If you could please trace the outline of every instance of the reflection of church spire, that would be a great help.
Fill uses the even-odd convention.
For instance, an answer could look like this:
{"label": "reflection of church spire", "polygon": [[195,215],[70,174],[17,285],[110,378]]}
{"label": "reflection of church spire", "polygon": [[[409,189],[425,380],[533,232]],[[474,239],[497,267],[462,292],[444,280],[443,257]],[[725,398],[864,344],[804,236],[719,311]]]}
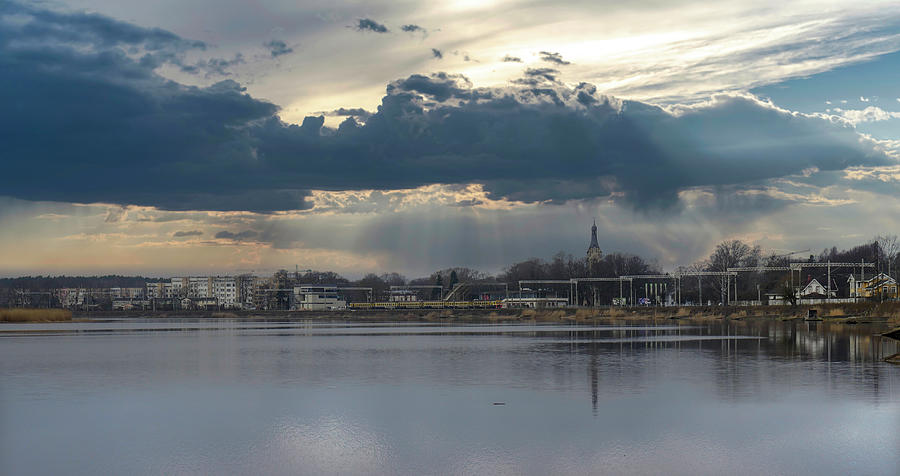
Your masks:
{"label": "reflection of church spire", "polygon": [[598,385],[599,381],[596,349],[591,354],[590,366],[589,370],[591,381],[591,395],[593,415],[597,417],[598,401]]}
{"label": "reflection of church spire", "polygon": [[598,260],[602,255],[598,242],[597,235],[597,230],[596,221],[595,219],[591,229],[591,241],[589,247],[587,251],[587,256],[589,260]]}

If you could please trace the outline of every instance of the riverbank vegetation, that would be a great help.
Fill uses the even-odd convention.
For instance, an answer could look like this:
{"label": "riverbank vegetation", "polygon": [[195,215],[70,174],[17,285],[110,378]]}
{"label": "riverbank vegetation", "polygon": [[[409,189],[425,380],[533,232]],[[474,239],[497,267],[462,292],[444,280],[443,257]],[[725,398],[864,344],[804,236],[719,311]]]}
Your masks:
{"label": "riverbank vegetation", "polygon": [[61,309],[37,309],[21,308],[19,309],[0,309],[0,322],[20,323],[35,322],[63,322],[72,320],[72,311]]}
{"label": "riverbank vegetation", "polygon": [[690,320],[745,320],[756,319],[789,320],[806,318],[811,310],[815,310],[817,318],[835,322],[844,322],[851,324],[862,322],[882,322],[888,324],[900,324],[900,302],[879,303],[853,303],[789,306],[709,306],[625,307],[606,306],[596,307],[531,309],[527,308],[499,309],[424,309],[317,311],[249,311],[235,310],[227,312],[190,310],[176,311],[95,311],[77,312],[76,317],[83,318],[105,317],[110,318],[164,318],[292,320],[325,320],[375,322],[381,321],[464,322],[499,322],[594,323],[605,321]]}

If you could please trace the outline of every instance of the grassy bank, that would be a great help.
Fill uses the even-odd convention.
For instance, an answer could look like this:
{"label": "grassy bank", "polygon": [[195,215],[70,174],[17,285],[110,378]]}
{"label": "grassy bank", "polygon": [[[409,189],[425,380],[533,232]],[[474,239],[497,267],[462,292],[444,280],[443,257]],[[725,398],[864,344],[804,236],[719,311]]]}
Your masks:
{"label": "grassy bank", "polygon": [[648,307],[623,308],[615,307],[544,309],[491,309],[397,310],[333,311],[244,311],[240,310],[222,311],[104,311],[78,312],[76,317],[88,319],[99,317],[122,317],[189,318],[314,320],[381,321],[409,321],[432,322],[448,321],[475,322],[512,322],[521,321],[544,322],[588,323],[604,320],[682,320],[764,319],[783,320],[800,319],[806,317],[810,309],[815,309],[821,319],[852,323],[865,320],[900,324],[900,302],[886,303],[866,303],[789,306],[744,306]]}
{"label": "grassy bank", "polygon": [[0,309],[0,322],[22,323],[29,322],[51,322],[72,321],[72,311],[61,309],[37,309],[17,308],[15,309]]}

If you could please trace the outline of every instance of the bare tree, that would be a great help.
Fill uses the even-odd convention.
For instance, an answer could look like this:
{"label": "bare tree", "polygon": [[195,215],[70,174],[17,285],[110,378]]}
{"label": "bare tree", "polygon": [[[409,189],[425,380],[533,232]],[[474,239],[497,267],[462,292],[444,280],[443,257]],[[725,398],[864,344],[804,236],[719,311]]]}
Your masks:
{"label": "bare tree", "polygon": [[796,292],[792,289],[790,281],[786,281],[782,282],[781,289],[781,293],[782,297],[785,301],[789,302],[792,307],[797,307],[797,296]]}
{"label": "bare tree", "polygon": [[399,286],[407,284],[407,280],[405,276],[395,272],[385,273],[380,276],[380,279],[385,282],[389,286]]}
{"label": "bare tree", "polygon": [[[707,271],[725,272],[728,268],[735,267],[750,267],[759,265],[762,253],[761,249],[758,245],[753,247],[739,240],[729,240],[718,244],[713,252],[708,259],[708,264]],[[720,294],[720,302],[724,304],[725,300],[728,278],[722,275],[721,279],[715,280],[713,284],[714,289]]]}
{"label": "bare tree", "polygon": [[900,252],[900,242],[897,235],[879,235],[873,240],[877,243],[879,252],[879,265],[882,271],[885,271],[891,277],[891,272],[896,270],[896,262],[898,255]]}

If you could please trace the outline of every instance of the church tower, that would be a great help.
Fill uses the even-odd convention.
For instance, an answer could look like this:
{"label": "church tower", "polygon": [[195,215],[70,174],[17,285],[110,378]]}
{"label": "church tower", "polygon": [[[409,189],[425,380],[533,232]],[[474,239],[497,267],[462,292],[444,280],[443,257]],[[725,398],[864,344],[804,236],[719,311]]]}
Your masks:
{"label": "church tower", "polygon": [[589,247],[587,251],[587,257],[590,262],[595,262],[600,260],[602,256],[602,252],[599,246],[597,236],[597,229],[596,222],[595,219],[591,229],[591,241]]}

